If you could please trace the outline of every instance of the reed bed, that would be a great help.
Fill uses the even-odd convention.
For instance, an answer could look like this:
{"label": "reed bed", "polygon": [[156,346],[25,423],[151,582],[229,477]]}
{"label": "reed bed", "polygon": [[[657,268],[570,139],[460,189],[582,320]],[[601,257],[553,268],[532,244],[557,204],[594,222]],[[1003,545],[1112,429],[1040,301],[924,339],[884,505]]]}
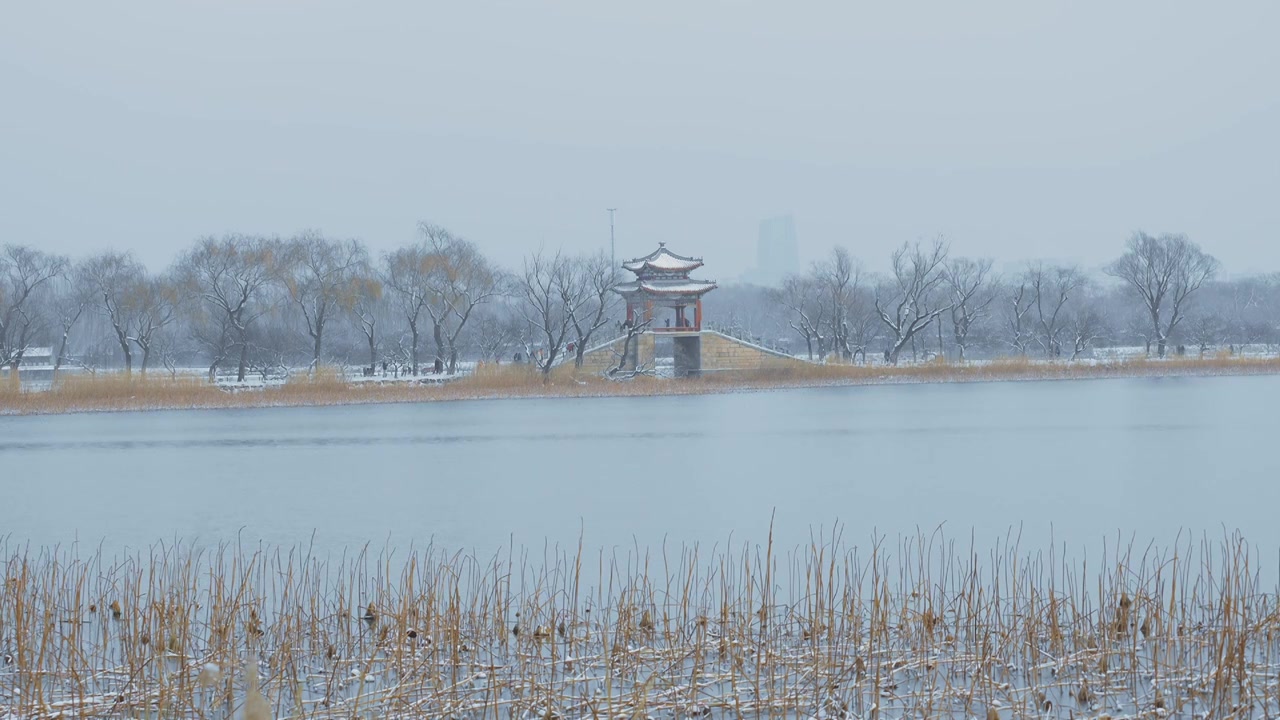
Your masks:
{"label": "reed bed", "polygon": [[984,363],[934,362],[894,366],[829,363],[783,362],[767,368],[707,373],[697,379],[667,380],[646,376],[619,380],[575,372],[571,366],[558,367],[547,377],[527,365],[479,365],[474,374],[444,383],[419,384],[411,382],[377,383],[349,381],[341,372],[332,369],[296,375],[281,386],[228,391],[201,379],[116,374],[66,375],[46,391],[29,391],[6,384],[0,385],[0,415],[199,408],[275,407],[446,401],[531,397],[606,397],[696,394],[836,385],[1009,381],[1280,374],[1280,358],[1215,356],[1206,358],[1136,359],[1086,363],[1033,361],[1025,358],[1003,358]]}
{"label": "reed bed", "polygon": [[1002,357],[986,362],[953,363],[942,360],[893,366],[834,362],[824,363],[787,363],[745,374],[733,373],[710,373],[705,379],[725,383],[746,381],[806,384],[860,384],[974,382],[1089,379],[1136,377],[1243,375],[1280,373],[1280,357],[1223,356],[1183,357],[1161,359],[1139,358],[1094,362],[1049,362],[1022,357]]}
{"label": "reed bed", "polygon": [[0,717],[295,718],[752,718],[1273,717],[1277,715],[1280,615],[1275,589],[1263,590],[1256,551],[1238,537],[1178,541],[1170,548],[1111,546],[1091,561],[1004,542],[984,551],[933,534],[850,547],[836,534],[784,553],[767,544],[706,552],[697,547],[616,554],[587,550],[501,551],[490,557],[432,549],[409,553],[359,551],[321,558],[307,548],[158,546],[137,555],[112,558],[55,548],[6,547],[0,609]]}

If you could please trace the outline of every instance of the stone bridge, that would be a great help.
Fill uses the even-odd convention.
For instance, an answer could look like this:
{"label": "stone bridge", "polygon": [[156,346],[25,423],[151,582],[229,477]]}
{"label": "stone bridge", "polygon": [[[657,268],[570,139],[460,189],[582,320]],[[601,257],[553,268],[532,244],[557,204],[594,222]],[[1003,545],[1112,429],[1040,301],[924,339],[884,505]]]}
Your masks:
{"label": "stone bridge", "polygon": [[[724,372],[747,372],[800,367],[806,365],[806,361],[711,330],[690,332],[647,332],[633,338],[631,350],[632,357],[625,367],[654,367],[658,336],[671,336],[677,378]],[[593,347],[585,353],[582,373],[603,374],[619,365],[626,340],[624,336]]]}

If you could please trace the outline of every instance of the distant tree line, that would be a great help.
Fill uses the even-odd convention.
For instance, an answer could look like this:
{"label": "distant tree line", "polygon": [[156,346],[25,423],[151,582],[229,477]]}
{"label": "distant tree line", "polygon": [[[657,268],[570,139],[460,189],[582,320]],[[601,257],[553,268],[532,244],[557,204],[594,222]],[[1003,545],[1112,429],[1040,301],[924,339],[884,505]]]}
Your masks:
{"label": "distant tree line", "polygon": [[[0,253],[0,364],[16,368],[32,347],[51,347],[54,374],[71,364],[90,370],[109,366],[140,373],[194,366],[239,379],[331,363],[360,365],[378,373],[455,373],[462,359],[498,361],[519,357],[546,372],[558,362],[580,361],[590,345],[615,336],[621,301],[611,290],[621,275],[603,253],[575,255],[538,250],[514,270],[502,269],[471,242],[435,225],[421,222],[416,242],[374,258],[362,242],[308,231],[289,238],[236,234],[199,238],[163,271],[152,272],[128,252],[107,251],[75,260],[22,245],[6,244]],[[1185,236],[1136,233],[1101,274],[1092,275],[1075,266],[1034,263],[1000,276],[990,260],[956,256],[945,241],[905,243],[891,254],[888,273],[870,274],[848,250],[838,246],[806,272],[787,278],[778,289],[741,285],[724,287],[707,297],[707,316],[717,327],[816,360],[899,362],[942,356],[963,362],[978,353],[1075,360],[1103,346],[1138,345],[1152,355],[1257,345],[1280,346],[1280,276],[1273,274],[1223,280],[1216,260]]]}
{"label": "distant tree line", "polygon": [[456,372],[460,358],[499,360],[519,354],[549,368],[572,345],[579,360],[583,349],[612,318],[618,300],[611,290],[614,272],[604,254],[571,256],[538,252],[527,260],[523,273],[502,270],[473,243],[433,224],[421,223],[417,242],[375,258],[359,240],[334,238],[312,230],[287,238],[236,234],[198,239],[162,272],[151,272],[129,252],[108,251],[76,260],[13,243],[0,251],[0,365],[17,368],[32,347],[51,347],[54,375],[72,362],[85,368],[114,367],[143,374],[160,366],[171,372],[193,365],[238,378],[330,363],[354,364],[395,373]]}
{"label": "distant tree line", "polygon": [[1186,237],[1174,234],[1155,236],[1140,232],[1128,239],[1119,257],[1094,276],[1077,266],[1033,262],[1004,275],[994,272],[992,260],[957,256],[944,241],[906,243],[892,252],[889,273],[867,274],[845,248],[838,247],[804,273],[786,278],[779,289],[741,288],[709,298],[707,313],[719,316],[730,328],[754,334],[761,340],[795,338],[797,353],[816,360],[834,357],[852,362],[866,362],[869,351],[891,364],[907,355],[916,360],[940,356],[959,361],[969,360],[975,350],[987,356],[1020,356],[1073,360],[1106,346],[1141,346],[1148,355],[1164,357],[1171,351],[1206,353],[1212,348],[1266,345],[1280,347],[1280,274],[1260,275],[1231,280],[1218,279],[1219,262]]}

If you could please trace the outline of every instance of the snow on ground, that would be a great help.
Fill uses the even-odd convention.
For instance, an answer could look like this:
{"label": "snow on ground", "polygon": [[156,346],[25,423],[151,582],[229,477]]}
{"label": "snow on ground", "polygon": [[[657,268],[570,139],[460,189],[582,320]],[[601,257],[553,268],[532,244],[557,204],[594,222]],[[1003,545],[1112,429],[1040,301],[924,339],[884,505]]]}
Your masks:
{"label": "snow on ground", "polygon": [[[380,369],[370,376],[365,376],[363,366],[348,366],[339,368],[340,377],[355,385],[439,385],[470,376],[475,372],[477,362],[459,362],[455,375],[437,374],[428,371],[415,376]],[[1029,364],[1060,367],[1069,365],[1090,366],[1146,359],[1160,361],[1148,355],[1144,346],[1121,346],[1096,349],[1076,359],[1063,358],[1055,360],[1032,356],[1025,359]],[[214,382],[218,387],[231,392],[261,390],[265,388],[282,386],[292,378],[305,378],[310,371],[306,366],[276,370],[265,374],[258,372],[251,373],[243,380],[236,380],[234,373],[219,373]],[[1179,356],[1171,352],[1164,360],[1214,358],[1226,355],[1235,359],[1260,359],[1280,356],[1280,347],[1264,344],[1209,348],[1202,356],[1197,348],[1188,348],[1185,355]],[[913,361],[909,356],[900,358],[897,366],[890,365],[880,354],[868,353],[864,362],[856,363],[863,367],[890,369],[926,365],[936,362],[934,353],[926,352]],[[149,371],[149,377],[204,379],[209,369],[200,367],[181,367],[176,369],[154,368]],[[659,377],[674,377],[674,360],[668,356],[655,358],[653,373]],[[33,379],[22,379],[22,389],[31,392],[42,392],[51,389],[47,375]],[[996,358],[978,358],[965,360],[964,366],[979,368],[1010,360],[1008,355]],[[65,375],[86,375],[86,370],[68,367],[59,371]],[[109,376],[120,370],[97,370],[98,375]],[[834,356],[830,356],[818,363],[835,363]],[[791,357],[801,360],[809,359],[802,353]]]}
{"label": "snow on ground", "polygon": [[[429,371],[415,376],[403,372],[398,374],[389,369],[385,374],[380,370],[371,376],[364,375],[360,366],[340,367],[340,377],[355,385],[379,385],[442,384],[469,376],[474,373],[477,362],[459,362],[455,374],[436,374]],[[215,386],[228,391],[247,391],[282,386],[292,378],[305,378],[309,372],[308,367],[286,369],[265,374],[258,372],[247,374],[244,380],[237,380],[234,373],[219,373],[214,380]],[[181,367],[171,369],[149,369],[148,376],[154,378],[204,379],[208,377],[208,369],[199,367]],[[22,380],[22,389],[29,392],[42,392],[50,390],[51,382],[47,377],[35,380]],[[88,372],[78,368],[63,368],[59,374],[85,376]],[[99,370],[96,374],[105,376],[121,372],[117,370]]]}
{"label": "snow on ground", "polygon": [[[397,373],[389,369],[385,373],[379,370],[372,375],[364,375],[362,366],[341,367],[341,377],[348,382],[357,385],[388,385],[441,384],[467,377],[474,373],[477,363],[473,362],[458,362],[455,374],[423,372],[416,376],[403,372]],[[218,387],[230,390],[258,390],[268,387],[278,387],[288,382],[290,378],[306,378],[309,368],[292,368],[286,371],[269,375],[264,378],[261,374],[246,377],[244,381],[236,380],[234,374],[220,374],[215,381]]]}

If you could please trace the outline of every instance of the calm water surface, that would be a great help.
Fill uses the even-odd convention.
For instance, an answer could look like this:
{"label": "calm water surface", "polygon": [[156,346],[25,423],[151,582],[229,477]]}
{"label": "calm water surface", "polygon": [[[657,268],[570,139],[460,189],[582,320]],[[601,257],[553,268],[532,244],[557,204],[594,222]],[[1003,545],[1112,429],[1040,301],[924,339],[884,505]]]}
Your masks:
{"label": "calm water surface", "polygon": [[891,537],[944,524],[948,535],[985,544],[1020,528],[1024,545],[1043,547],[1051,537],[1070,546],[1100,547],[1104,537],[1169,542],[1183,527],[1215,536],[1238,528],[1270,558],[1280,546],[1280,451],[1280,377],[1251,377],[863,387],[690,397],[526,400],[330,408],[190,411],[0,418],[0,536],[34,544],[79,542],[116,549],[143,547],[174,536],[206,543],[230,540],[292,544],[315,540],[323,546],[435,544],[486,553],[513,542],[539,548],[546,542],[601,547],[764,540],[775,508],[778,543],[791,546],[839,522],[848,541],[861,543],[876,531]]}

